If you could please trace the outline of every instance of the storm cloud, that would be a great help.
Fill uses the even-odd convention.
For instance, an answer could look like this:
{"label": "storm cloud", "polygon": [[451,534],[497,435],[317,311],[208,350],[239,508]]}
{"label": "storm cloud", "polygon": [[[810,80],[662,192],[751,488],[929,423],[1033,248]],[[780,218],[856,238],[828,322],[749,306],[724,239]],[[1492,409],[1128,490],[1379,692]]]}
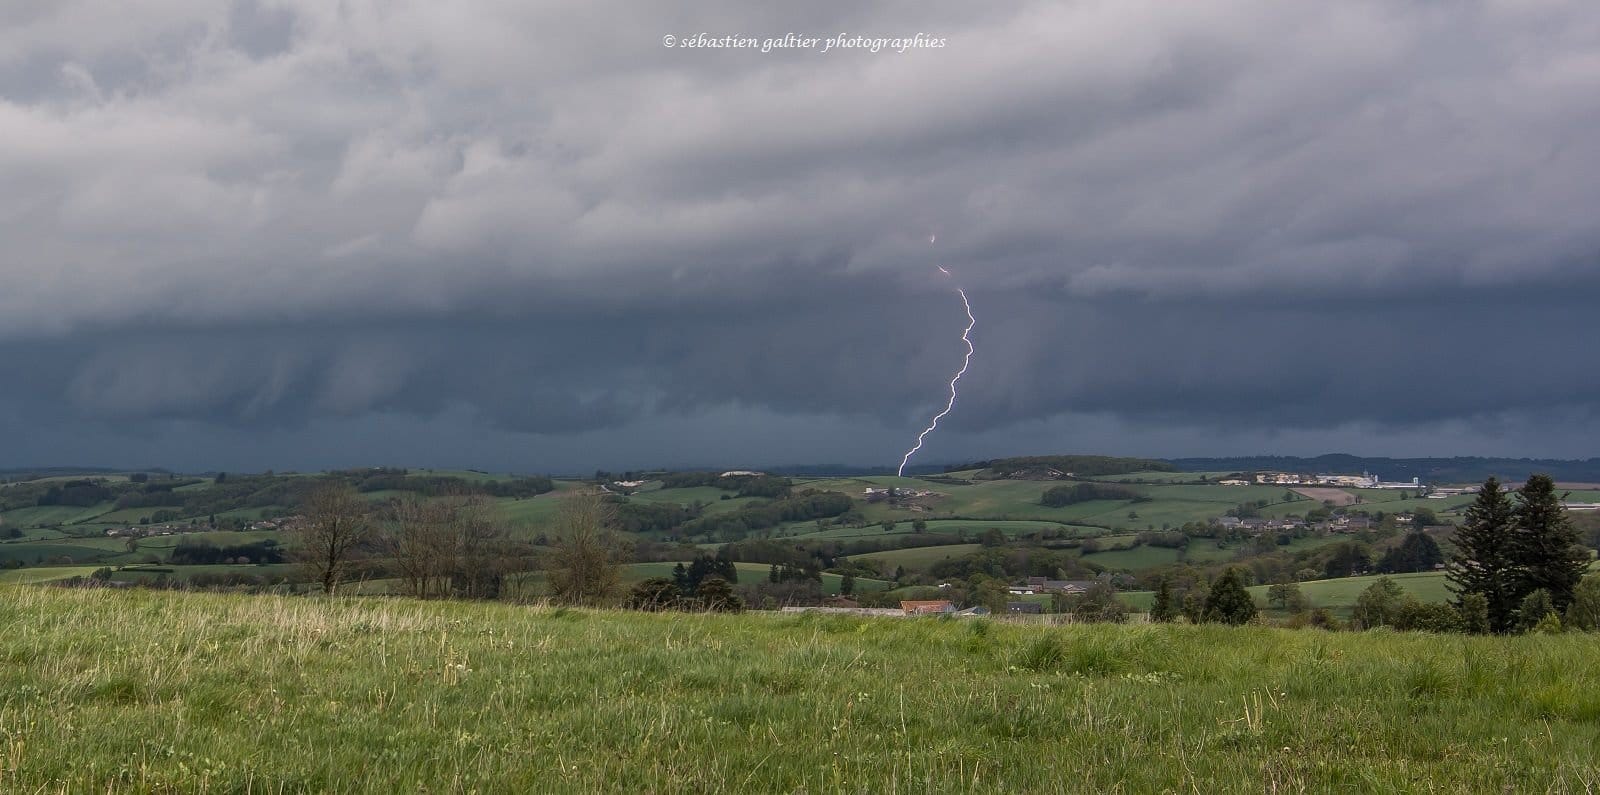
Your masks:
{"label": "storm cloud", "polygon": [[[567,470],[703,463],[893,462],[936,404],[960,353],[961,307],[933,265],[947,264],[974,299],[977,355],[960,404],[926,450],[931,461],[1029,452],[1594,455],[1600,436],[1600,353],[1593,344],[1600,257],[1600,10],[1585,2],[1424,4],[1220,2],[826,3],[769,9],[722,1],[676,10],[625,2],[79,1],[0,8],[0,460],[0,466],[80,463],[234,469],[380,463]],[[931,37],[945,45],[894,51],[664,47],[663,38],[705,36]]]}

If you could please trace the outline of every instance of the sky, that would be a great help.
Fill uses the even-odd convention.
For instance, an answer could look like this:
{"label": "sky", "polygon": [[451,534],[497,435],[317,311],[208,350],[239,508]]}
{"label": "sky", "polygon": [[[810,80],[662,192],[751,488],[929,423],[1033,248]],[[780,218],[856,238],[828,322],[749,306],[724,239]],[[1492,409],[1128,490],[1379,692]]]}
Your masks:
{"label": "sky", "polygon": [[[394,0],[63,0],[0,5],[0,446],[0,467],[74,465],[244,471],[378,465],[568,472],[665,466],[894,465],[943,401],[964,352],[958,285],[972,298],[976,354],[957,405],[913,463],[1050,453],[1192,456],[1259,454],[1600,456],[1600,6],[1586,0],[1437,3],[1112,0],[990,3],[943,0],[753,4]],[[760,41],[789,34],[821,42],[761,51]],[[755,39],[756,47],[684,47],[729,36]],[[880,47],[825,45],[833,37],[895,40]]]}

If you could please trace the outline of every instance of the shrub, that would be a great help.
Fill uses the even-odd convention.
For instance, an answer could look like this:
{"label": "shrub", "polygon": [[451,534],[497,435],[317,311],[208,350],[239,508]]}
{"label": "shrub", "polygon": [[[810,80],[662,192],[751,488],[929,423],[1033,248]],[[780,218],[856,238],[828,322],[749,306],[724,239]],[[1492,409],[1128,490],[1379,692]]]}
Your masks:
{"label": "shrub", "polygon": [[637,584],[632,588],[626,601],[626,606],[634,610],[657,611],[671,609],[676,606],[681,594],[675,583],[669,578],[658,577],[647,579]]}
{"label": "shrub", "polygon": [[1550,592],[1545,589],[1541,588],[1533,591],[1524,598],[1519,609],[1519,628],[1525,631],[1537,629],[1547,616],[1557,617],[1557,624],[1559,628],[1559,619]]}
{"label": "shrub", "polygon": [[1586,631],[1600,631],[1600,574],[1593,574],[1585,577],[1574,590],[1574,598],[1567,610],[1563,624],[1567,628]]}
{"label": "shrub", "polygon": [[1381,577],[1359,595],[1352,616],[1352,625],[1359,629],[1369,629],[1382,626],[1394,626],[1399,616],[1405,595],[1403,590],[1388,577]]}
{"label": "shrub", "polygon": [[1246,624],[1255,619],[1258,614],[1258,609],[1249,593],[1245,589],[1242,576],[1239,569],[1230,567],[1213,585],[1205,598],[1203,619],[1207,622],[1224,623],[1234,625]]}

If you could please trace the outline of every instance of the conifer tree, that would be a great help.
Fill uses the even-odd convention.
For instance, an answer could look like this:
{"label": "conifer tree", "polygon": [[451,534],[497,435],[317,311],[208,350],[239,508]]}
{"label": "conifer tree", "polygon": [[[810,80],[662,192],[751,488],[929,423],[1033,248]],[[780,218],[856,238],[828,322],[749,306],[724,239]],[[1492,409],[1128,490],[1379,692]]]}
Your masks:
{"label": "conifer tree", "polygon": [[1518,610],[1522,596],[1522,575],[1512,548],[1513,520],[1511,503],[1496,478],[1490,477],[1483,485],[1454,536],[1457,551],[1452,555],[1447,568],[1447,576],[1457,596],[1456,606],[1464,611],[1467,605],[1463,598],[1470,594],[1480,595],[1484,599],[1490,631],[1501,633],[1513,631],[1516,627]]}
{"label": "conifer tree", "polygon": [[1244,585],[1241,574],[1237,568],[1230,567],[1224,573],[1212,586],[1205,600],[1204,621],[1240,625],[1248,623],[1256,618],[1259,610]]}
{"label": "conifer tree", "polygon": [[1178,608],[1170,584],[1170,578],[1162,576],[1155,594],[1150,613],[1150,620],[1163,623],[1174,621],[1178,615]]}
{"label": "conifer tree", "polygon": [[1536,474],[1529,478],[1517,496],[1517,503],[1513,511],[1514,534],[1513,553],[1523,576],[1522,593],[1527,594],[1539,589],[1546,589],[1557,613],[1564,611],[1572,601],[1574,589],[1584,575],[1588,562],[1588,552],[1580,546],[1579,538],[1556,491],[1554,482],[1548,475]]}

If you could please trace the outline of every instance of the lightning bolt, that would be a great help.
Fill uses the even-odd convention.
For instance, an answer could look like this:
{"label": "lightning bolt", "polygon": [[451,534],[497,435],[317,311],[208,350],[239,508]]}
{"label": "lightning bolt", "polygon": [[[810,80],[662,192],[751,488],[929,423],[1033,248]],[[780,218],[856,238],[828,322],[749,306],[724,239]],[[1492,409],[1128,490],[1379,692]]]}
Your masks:
{"label": "lightning bolt", "polygon": [[[962,335],[962,341],[968,346],[962,366],[949,381],[949,399],[945,408],[931,419],[930,425],[918,435],[915,445],[905,453],[897,471],[897,476],[902,476],[909,459],[922,448],[925,438],[938,427],[939,422],[952,411],[957,399],[957,385],[968,369],[975,349],[969,335],[976,323],[969,300],[963,288],[957,286],[956,290],[962,301],[968,321]],[[942,266],[937,266],[941,273],[949,276],[951,272]]]}

